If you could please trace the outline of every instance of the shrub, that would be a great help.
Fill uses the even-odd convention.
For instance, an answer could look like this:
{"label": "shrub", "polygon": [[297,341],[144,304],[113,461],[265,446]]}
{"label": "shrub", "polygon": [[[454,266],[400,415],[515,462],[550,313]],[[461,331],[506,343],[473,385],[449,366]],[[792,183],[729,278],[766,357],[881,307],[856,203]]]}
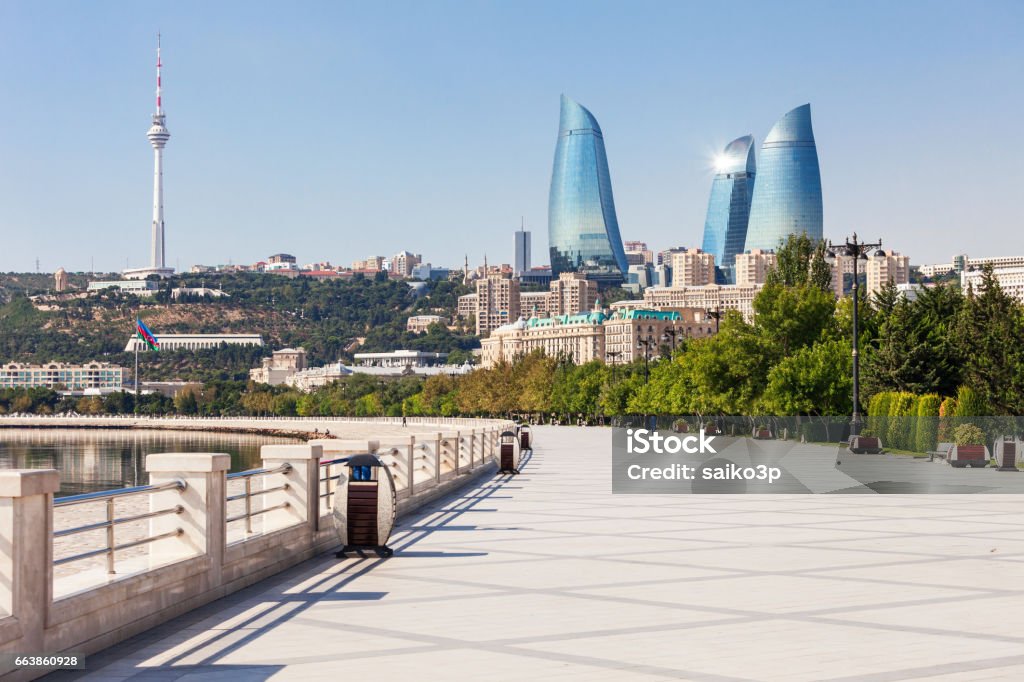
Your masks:
{"label": "shrub", "polygon": [[957,426],[954,431],[954,441],[958,446],[965,445],[984,445],[985,441],[985,436],[983,431],[974,424],[965,423]]}
{"label": "shrub", "polygon": [[910,449],[913,445],[910,432],[912,424],[910,416],[915,407],[915,395],[905,392],[894,393],[890,403],[889,420],[886,433],[888,447],[898,449]]}
{"label": "shrub", "polygon": [[938,442],[938,424],[942,398],[936,394],[927,394],[920,397],[918,401],[917,419],[915,439],[915,450],[919,452],[926,452],[934,449]]}
{"label": "shrub", "polygon": [[883,438],[887,437],[888,420],[890,409],[890,405],[896,393],[892,392],[882,392],[873,396],[868,405],[868,425],[871,432]]}
{"label": "shrub", "polygon": [[937,442],[950,442],[952,439],[953,430],[956,424],[955,414],[957,410],[957,402],[955,398],[951,397],[947,397],[941,402],[939,410],[939,424],[937,438]]}
{"label": "shrub", "polygon": [[964,417],[983,416],[989,414],[990,411],[983,397],[975,390],[967,386],[960,386],[957,394],[955,414],[956,417]]}

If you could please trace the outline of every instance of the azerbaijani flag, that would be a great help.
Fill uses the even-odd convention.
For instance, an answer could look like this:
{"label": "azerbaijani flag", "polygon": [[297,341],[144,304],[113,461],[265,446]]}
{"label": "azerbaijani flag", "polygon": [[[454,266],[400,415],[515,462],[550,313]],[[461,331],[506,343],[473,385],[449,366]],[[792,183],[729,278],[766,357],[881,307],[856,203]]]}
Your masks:
{"label": "azerbaijani flag", "polygon": [[159,350],[159,343],[156,337],[141,319],[137,318],[136,325],[136,332],[138,337],[146,343],[150,350]]}

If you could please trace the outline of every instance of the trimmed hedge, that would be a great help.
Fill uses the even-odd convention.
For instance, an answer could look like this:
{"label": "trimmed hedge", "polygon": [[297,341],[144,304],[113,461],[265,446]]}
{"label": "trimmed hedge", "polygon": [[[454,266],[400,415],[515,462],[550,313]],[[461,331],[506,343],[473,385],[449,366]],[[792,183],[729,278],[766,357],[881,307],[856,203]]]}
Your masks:
{"label": "trimmed hedge", "polygon": [[936,449],[938,441],[938,426],[942,397],[936,394],[926,394],[918,399],[917,422],[914,450],[918,452],[926,452]]}
{"label": "trimmed hedge", "polygon": [[906,450],[914,448],[914,425],[917,407],[917,398],[913,394],[905,392],[895,393],[890,403],[889,420],[887,431],[887,439],[884,444],[889,448]]}

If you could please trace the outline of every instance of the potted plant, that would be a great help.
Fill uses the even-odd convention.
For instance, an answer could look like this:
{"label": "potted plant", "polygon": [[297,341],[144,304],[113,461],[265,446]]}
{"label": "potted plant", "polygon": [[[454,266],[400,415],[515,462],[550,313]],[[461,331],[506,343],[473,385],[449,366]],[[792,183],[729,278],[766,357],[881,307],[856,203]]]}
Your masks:
{"label": "potted plant", "polygon": [[855,454],[879,454],[883,452],[882,441],[878,436],[874,435],[874,431],[870,428],[864,428],[859,435],[852,436],[849,441],[849,450]]}
{"label": "potted plant", "polygon": [[981,468],[988,465],[988,455],[984,432],[976,425],[969,423],[964,423],[955,427],[953,434],[954,447],[948,460],[951,465],[958,468],[971,467]]}

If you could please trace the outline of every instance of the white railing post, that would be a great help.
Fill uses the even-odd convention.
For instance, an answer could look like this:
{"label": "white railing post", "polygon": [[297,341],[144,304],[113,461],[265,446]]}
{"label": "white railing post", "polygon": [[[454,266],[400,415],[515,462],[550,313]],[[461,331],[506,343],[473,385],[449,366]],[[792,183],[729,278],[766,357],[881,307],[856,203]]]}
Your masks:
{"label": "white railing post", "polygon": [[[53,496],[60,486],[59,473],[54,469],[32,470],[0,470],[0,547],[0,577],[0,611],[17,619],[21,634],[16,651],[45,652],[44,632],[48,612],[52,599],[53,573]],[[0,668],[0,675],[11,671]]]}
{"label": "white railing post", "polygon": [[408,485],[411,497],[414,491],[415,479],[415,469],[414,465],[416,437],[414,436],[410,436],[406,454],[408,474]]}
{"label": "white railing post", "polygon": [[183,491],[172,489],[155,492],[150,495],[150,511],[157,511],[179,505],[183,506],[183,513],[157,517],[150,520],[150,535],[165,534],[180,528],[184,531],[179,535],[158,540],[149,545],[149,562],[151,567],[199,555],[209,556],[209,568],[212,584],[220,584],[226,541],[226,473],[230,467],[230,455],[222,453],[162,453],[147,455],[146,468],[150,475],[150,484],[155,485],[181,480],[187,486]]}
{"label": "white railing post", "polygon": [[318,445],[301,444],[295,445],[271,445],[261,446],[261,456],[264,468],[271,469],[286,463],[292,465],[289,472],[262,476],[264,489],[273,488],[286,484],[289,488],[266,493],[263,503],[265,509],[287,503],[287,507],[267,512],[263,516],[263,531],[267,532],[301,523],[307,524],[312,532],[316,530],[319,513],[319,462],[322,456],[322,447]]}
{"label": "white railing post", "polygon": [[456,431],[455,438],[454,454],[455,456],[454,473],[456,477],[460,474],[461,468],[462,442],[462,438],[461,431]]}
{"label": "white railing post", "polygon": [[441,474],[442,456],[441,452],[442,434],[438,432],[435,439],[434,456],[434,479],[435,485],[439,485],[441,481]]}

